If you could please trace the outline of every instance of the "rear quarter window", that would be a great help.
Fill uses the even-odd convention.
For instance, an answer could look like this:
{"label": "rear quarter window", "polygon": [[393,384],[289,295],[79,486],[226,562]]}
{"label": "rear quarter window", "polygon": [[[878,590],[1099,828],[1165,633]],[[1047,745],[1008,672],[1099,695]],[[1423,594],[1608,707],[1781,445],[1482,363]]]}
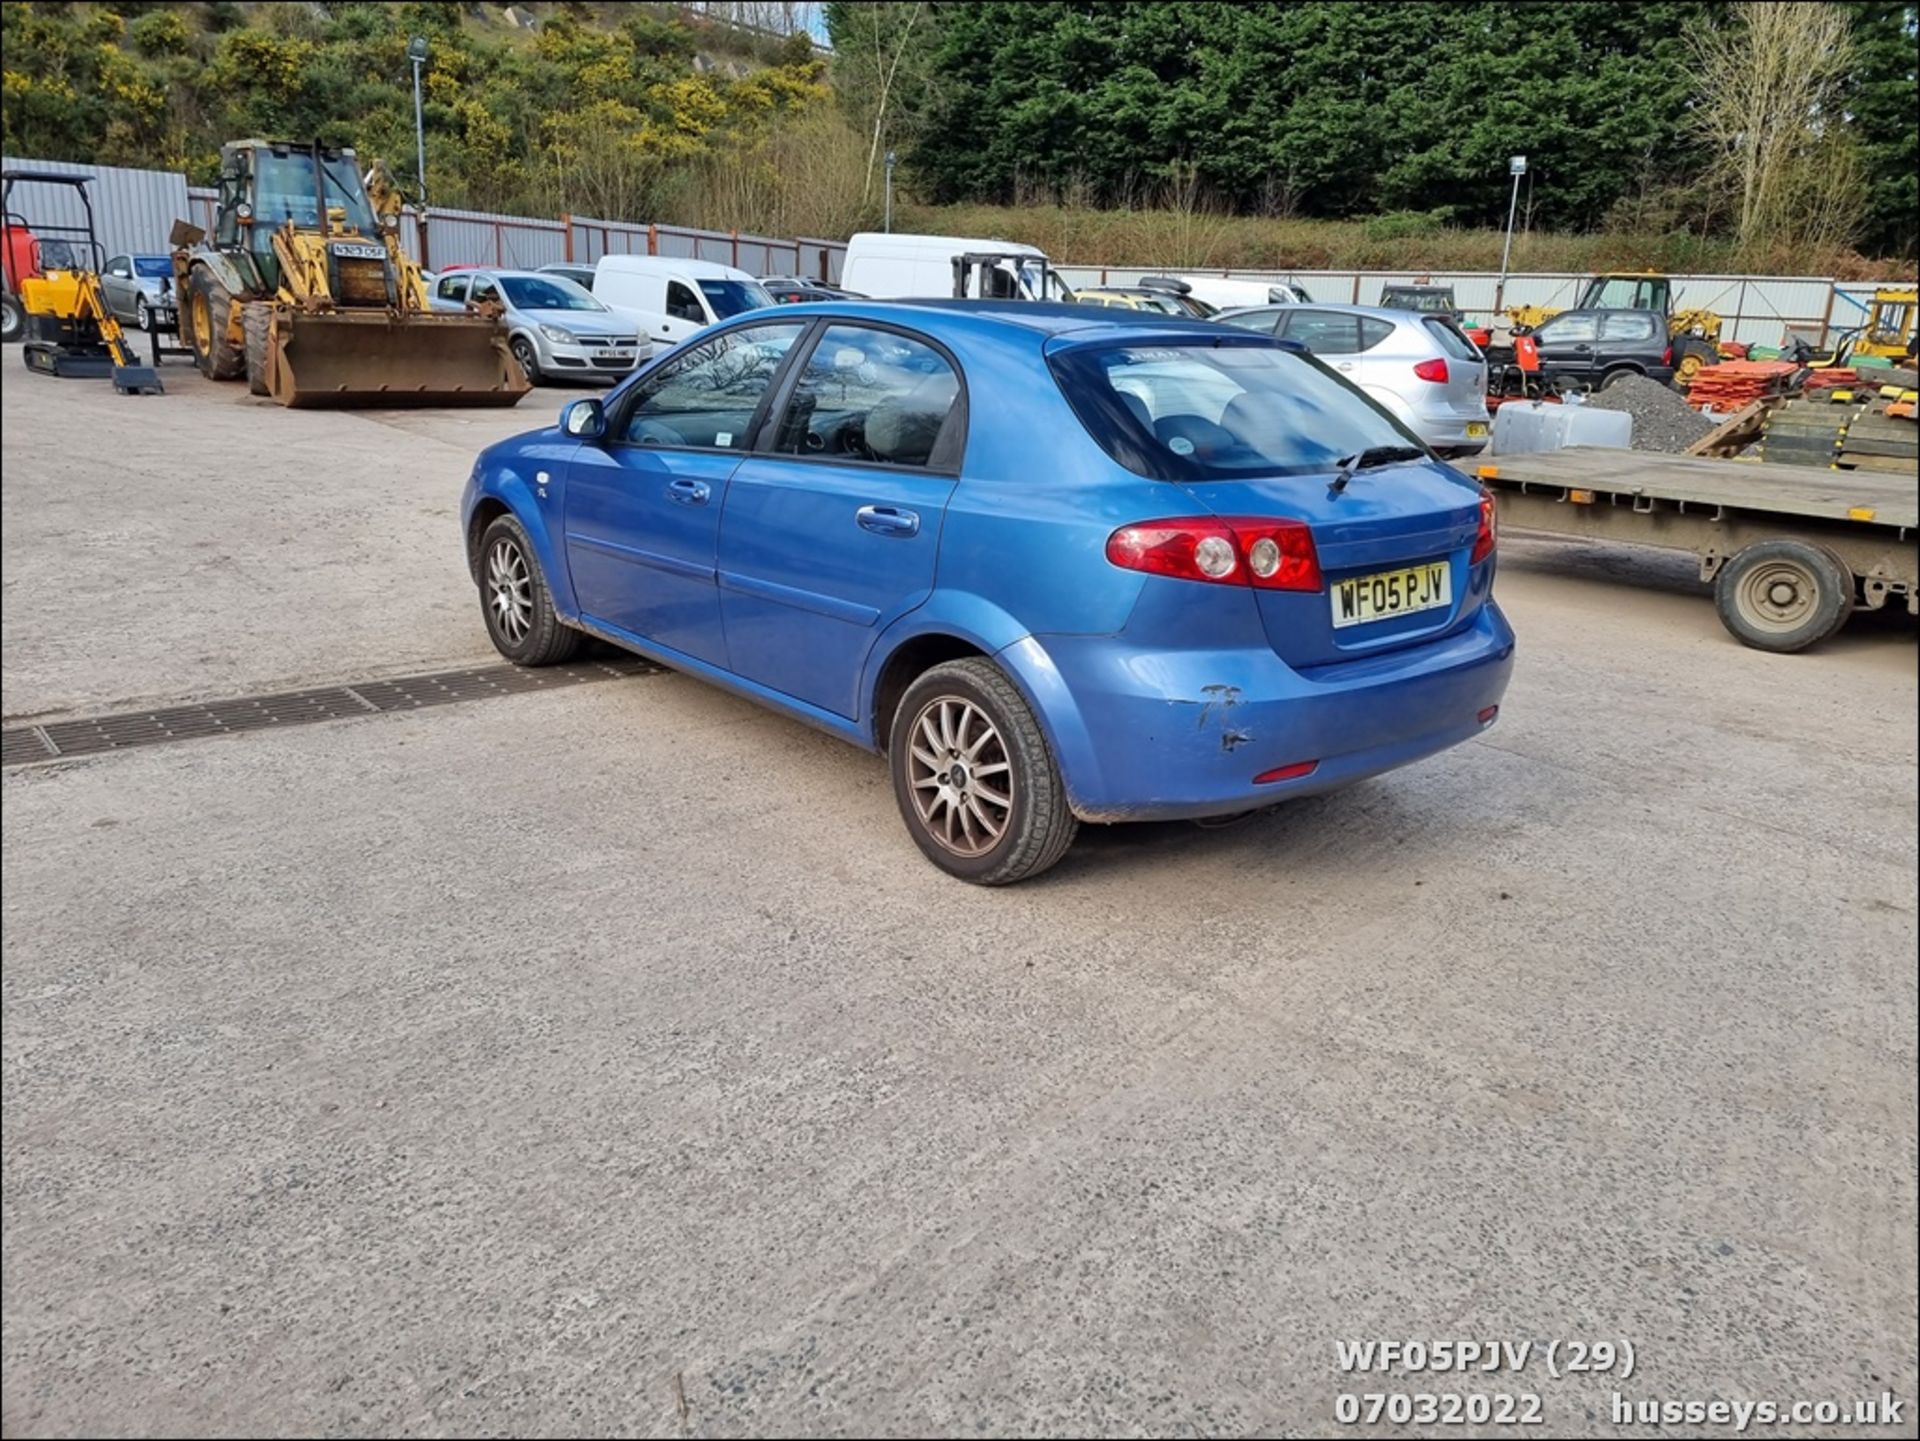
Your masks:
{"label": "rear quarter window", "polygon": [[1396,328],[1392,323],[1372,317],[1361,317],[1360,322],[1360,351],[1364,353],[1377,347],[1393,334]]}
{"label": "rear quarter window", "polygon": [[1648,313],[1608,314],[1602,318],[1601,334],[1604,339],[1618,341],[1650,341],[1656,337],[1655,317]]}

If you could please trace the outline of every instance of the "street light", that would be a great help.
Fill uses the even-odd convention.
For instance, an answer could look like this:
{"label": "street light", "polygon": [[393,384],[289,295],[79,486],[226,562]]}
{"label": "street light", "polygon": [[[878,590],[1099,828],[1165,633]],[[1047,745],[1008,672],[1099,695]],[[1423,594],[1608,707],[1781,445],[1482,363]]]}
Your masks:
{"label": "street light", "polygon": [[895,151],[889,149],[885,154],[885,194],[883,231],[890,233],[893,203],[893,182],[896,159]]}
{"label": "street light", "polygon": [[426,192],[422,90],[422,70],[428,54],[428,41],[424,35],[415,35],[410,40],[407,53],[412,63],[416,126],[418,203],[423,213],[426,205]]}
{"label": "street light", "polygon": [[1500,276],[1496,291],[1495,308],[1496,314],[1504,309],[1504,291],[1508,276],[1518,191],[1521,177],[1527,173],[1528,163],[1526,155],[1513,155],[1509,161],[1509,172],[1512,178],[1512,190]]}

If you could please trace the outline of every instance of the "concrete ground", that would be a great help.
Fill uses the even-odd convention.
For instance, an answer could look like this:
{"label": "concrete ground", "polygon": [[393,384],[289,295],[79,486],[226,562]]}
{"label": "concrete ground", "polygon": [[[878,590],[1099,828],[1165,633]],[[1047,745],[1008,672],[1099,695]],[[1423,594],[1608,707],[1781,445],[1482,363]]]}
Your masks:
{"label": "concrete ground", "polygon": [[[1848,1401],[1916,1395],[1916,648],[1904,618],[1859,625],[1816,654],[1767,657],[1729,640],[1683,559],[1506,539],[1499,589],[1524,649],[1499,727],[1423,765],[1227,828],[1090,828],[1058,869],[1023,887],[983,892],[940,877],[906,839],[880,762],[685,678],[658,676],[11,770],[4,774],[4,1427],[6,1434],[1327,1434],[1343,1393],[1538,1393],[1541,1426],[1346,1427],[1361,1434],[1655,1435],[1612,1420],[1611,1400]],[[7,373],[4,383],[5,703],[10,720],[432,668],[488,656],[455,538],[456,491],[477,443],[545,417],[553,392],[505,414],[303,416],[197,384],[176,365],[161,400]],[[1538,1349],[1519,1375],[1342,1374],[1339,1341],[1630,1341],[1633,1377],[1548,1376]]]}

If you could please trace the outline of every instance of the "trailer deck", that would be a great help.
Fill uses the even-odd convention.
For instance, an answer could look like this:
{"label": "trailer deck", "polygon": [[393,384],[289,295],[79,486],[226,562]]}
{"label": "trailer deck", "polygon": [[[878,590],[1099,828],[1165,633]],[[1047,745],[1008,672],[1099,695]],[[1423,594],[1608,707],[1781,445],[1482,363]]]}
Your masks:
{"label": "trailer deck", "polygon": [[1743,643],[1780,651],[1800,650],[1836,632],[1854,608],[1880,609],[1892,598],[1920,612],[1920,474],[1759,463],[1574,446],[1562,450],[1489,457],[1475,471],[1497,499],[1502,524],[1515,529],[1688,550],[1700,556],[1702,579],[1713,582],[1722,620]]}

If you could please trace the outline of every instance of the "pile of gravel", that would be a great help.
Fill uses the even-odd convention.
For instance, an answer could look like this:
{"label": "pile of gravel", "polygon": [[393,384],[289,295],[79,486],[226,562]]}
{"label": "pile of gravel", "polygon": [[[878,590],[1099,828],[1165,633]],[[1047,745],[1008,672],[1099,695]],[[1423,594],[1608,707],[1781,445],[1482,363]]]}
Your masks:
{"label": "pile of gravel", "polygon": [[1633,419],[1632,449],[1680,454],[1717,424],[1691,408],[1683,396],[1668,386],[1639,375],[1625,375],[1606,388],[1588,395],[1586,403],[1595,409],[1628,413]]}

